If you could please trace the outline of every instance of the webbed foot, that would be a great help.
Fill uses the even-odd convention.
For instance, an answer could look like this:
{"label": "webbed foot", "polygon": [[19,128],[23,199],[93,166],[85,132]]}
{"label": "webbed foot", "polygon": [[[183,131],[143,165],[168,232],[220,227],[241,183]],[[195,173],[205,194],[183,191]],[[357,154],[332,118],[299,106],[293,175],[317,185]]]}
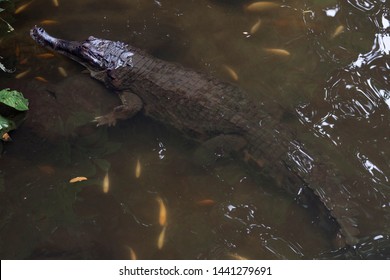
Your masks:
{"label": "webbed foot", "polygon": [[108,127],[114,126],[116,125],[117,119],[115,116],[115,114],[113,112],[102,116],[95,117],[93,121],[92,122],[96,123],[96,125],[97,127],[105,125],[110,126]]}
{"label": "webbed foot", "polygon": [[140,98],[136,95],[129,92],[123,92],[118,94],[123,104],[119,106],[115,107],[113,111],[105,115],[96,117],[93,122],[97,123],[97,126],[107,125],[108,126],[115,126],[118,120],[124,120],[130,118],[142,109],[142,102]]}

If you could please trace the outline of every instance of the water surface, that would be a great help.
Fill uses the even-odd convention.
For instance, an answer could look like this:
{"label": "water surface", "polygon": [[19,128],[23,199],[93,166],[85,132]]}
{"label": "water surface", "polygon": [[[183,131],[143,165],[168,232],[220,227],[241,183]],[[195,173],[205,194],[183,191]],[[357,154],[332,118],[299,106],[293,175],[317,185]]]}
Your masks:
{"label": "water surface", "polygon": [[[308,259],[343,245],[331,224],[323,224],[311,205],[260,180],[243,164],[227,156],[200,154],[198,145],[171,128],[139,115],[112,128],[96,127],[90,122],[94,117],[108,112],[120,102],[114,94],[84,73],[81,66],[58,55],[51,58],[38,57],[45,52],[29,38],[29,29],[47,19],[56,20],[54,24],[43,25],[47,31],[57,37],[74,40],[83,40],[90,36],[122,41],[141,48],[162,59],[173,61],[235,83],[246,89],[256,102],[264,105],[272,116],[285,123],[309,149],[321,154],[339,171],[338,176],[345,176],[364,213],[359,226],[361,236],[390,233],[389,152],[389,31],[390,25],[389,4],[384,1],[279,1],[281,8],[255,13],[245,12],[244,5],[250,1],[159,1],[91,0],[82,2],[73,0],[61,1],[57,8],[48,0],[36,0],[20,14],[12,15],[15,31],[4,37],[0,44],[1,61],[16,73],[0,73],[0,88],[8,87],[19,90],[30,100],[30,111],[24,124],[10,135],[14,142],[4,144],[0,165],[0,254],[3,259],[47,258],[130,259],[132,250],[141,259],[230,259],[239,256],[251,259]],[[159,249],[156,242],[163,229],[159,222],[159,196],[167,206],[167,225],[164,247]],[[102,184],[107,173],[110,181],[109,193],[103,193]],[[88,177],[87,181],[70,185],[69,180],[78,176]],[[235,69],[239,81],[233,81],[225,66]],[[261,19],[261,26],[251,35],[251,28]],[[24,78],[16,79],[16,74],[30,70]],[[290,55],[273,52],[268,49],[282,49]],[[137,161],[141,167],[141,175],[136,177]],[[44,77],[48,82],[37,81],[36,76]],[[66,78],[57,68],[66,69]]]}

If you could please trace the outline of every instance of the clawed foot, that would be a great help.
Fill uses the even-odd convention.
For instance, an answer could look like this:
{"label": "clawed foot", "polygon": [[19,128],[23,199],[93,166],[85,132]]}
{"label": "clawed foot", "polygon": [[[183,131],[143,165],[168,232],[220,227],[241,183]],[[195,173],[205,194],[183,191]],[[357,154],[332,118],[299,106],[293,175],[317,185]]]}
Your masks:
{"label": "clawed foot", "polygon": [[117,119],[113,113],[110,113],[105,115],[96,117],[95,118],[92,122],[97,123],[97,127],[105,125],[110,126],[108,127],[114,126],[116,125]]}

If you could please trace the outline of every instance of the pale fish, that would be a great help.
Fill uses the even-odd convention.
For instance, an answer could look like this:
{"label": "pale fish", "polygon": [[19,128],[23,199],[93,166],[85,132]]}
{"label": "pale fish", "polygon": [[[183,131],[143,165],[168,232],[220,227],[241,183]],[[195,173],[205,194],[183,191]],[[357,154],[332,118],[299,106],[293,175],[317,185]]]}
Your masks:
{"label": "pale fish", "polygon": [[48,81],[48,80],[40,76],[33,77],[35,78],[35,79],[41,82],[47,83]]}
{"label": "pale fish", "polygon": [[71,179],[70,179],[69,183],[74,183],[83,181],[88,180],[87,177],[81,176],[77,176],[79,177],[75,177]]}
{"label": "pale fish", "polygon": [[197,201],[196,204],[203,206],[211,206],[215,204],[216,202],[214,200],[210,199],[202,199],[204,200]]}
{"label": "pale fish", "polygon": [[157,197],[156,199],[159,204],[159,223],[161,226],[165,226],[167,222],[167,212],[165,204],[162,198],[161,197]]}
{"label": "pale fish", "polygon": [[345,29],[344,25],[339,25],[332,34],[331,37],[331,39],[333,39],[338,36],[342,33],[343,33]]}
{"label": "pale fish", "polygon": [[259,2],[255,2],[246,6],[245,10],[249,12],[260,12],[269,10],[274,9],[280,7],[280,5],[273,2],[266,1],[263,1]]}
{"label": "pale fish", "polygon": [[54,57],[54,54],[52,53],[43,53],[35,55],[39,58],[50,58]]}
{"label": "pale fish", "polygon": [[[55,170],[53,166],[49,165],[48,165],[42,164],[44,165],[39,165],[37,166],[40,171],[45,174],[50,175],[54,174],[55,172]],[[88,179],[85,177],[82,178],[86,178],[84,180]]]}
{"label": "pale fish", "polygon": [[160,251],[163,247],[165,242],[165,235],[167,226],[164,226],[160,234],[159,235],[157,242],[157,246]]}
{"label": "pale fish", "polygon": [[59,1],[57,0],[52,0],[54,6],[57,7],[59,6]]}
{"label": "pale fish", "polygon": [[58,67],[58,70],[61,76],[65,77],[69,76],[68,75],[66,71],[63,67],[59,66],[61,67]]}
{"label": "pale fish", "polygon": [[20,56],[20,48],[19,43],[17,46],[16,44],[15,53],[16,57],[19,58]]}
{"label": "pale fish", "polygon": [[135,171],[135,177],[138,178],[141,176],[141,171],[142,167],[141,169],[141,164],[139,159],[137,159]]}
{"label": "pale fish", "polygon": [[236,253],[228,253],[227,256],[232,258],[236,260],[248,260],[248,258],[242,256]]}
{"label": "pale fish", "polygon": [[239,78],[238,75],[234,69],[227,65],[223,65],[223,66],[225,70],[228,74],[232,80],[237,81],[238,81]]}
{"label": "pale fish", "polygon": [[261,19],[259,18],[256,22],[250,29],[249,33],[252,35],[256,33],[259,29],[261,26]]}
{"label": "pale fish", "polygon": [[27,64],[28,60],[28,58],[23,58],[25,59],[20,60],[19,64],[22,65]]}
{"label": "pale fish", "polygon": [[39,23],[43,25],[49,25],[56,24],[59,22],[55,20],[45,19],[47,20],[43,20]]}
{"label": "pale fish", "polygon": [[290,54],[290,52],[284,49],[272,48],[266,48],[263,50],[270,54],[281,56],[289,56]]}
{"label": "pale fish", "polygon": [[130,247],[129,246],[130,255],[130,259],[133,260],[137,260],[137,256],[134,250]]}
{"label": "pale fish", "polygon": [[20,79],[26,76],[31,70],[32,69],[29,69],[24,71],[20,73],[18,73],[15,77],[16,79]]}
{"label": "pale fish", "polygon": [[110,185],[109,180],[108,172],[107,172],[103,180],[102,189],[103,187],[103,193],[108,193]]}
{"label": "pale fish", "polygon": [[30,1],[30,2],[20,5],[17,9],[16,7],[14,14],[18,14],[25,10],[33,1]]}

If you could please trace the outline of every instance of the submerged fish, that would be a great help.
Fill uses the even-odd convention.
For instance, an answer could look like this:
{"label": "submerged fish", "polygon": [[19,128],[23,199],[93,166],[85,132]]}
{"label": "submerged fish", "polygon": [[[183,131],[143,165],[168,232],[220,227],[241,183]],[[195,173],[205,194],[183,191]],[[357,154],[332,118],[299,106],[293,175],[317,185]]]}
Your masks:
{"label": "submerged fish", "polygon": [[87,177],[81,176],[77,177],[75,177],[71,179],[70,179],[69,183],[74,183],[83,181],[88,180]]}
{"label": "submerged fish", "polygon": [[162,198],[161,197],[157,197],[156,199],[159,204],[159,223],[161,226],[165,226],[167,223],[167,212],[165,204]]}
{"label": "submerged fish", "polygon": [[26,76],[31,70],[32,69],[29,69],[24,71],[20,73],[18,73],[15,77],[16,79],[20,79]]}
{"label": "submerged fish", "polygon": [[56,24],[59,22],[55,20],[46,19],[48,20],[42,20],[40,23],[43,25],[49,25]]}
{"label": "submerged fish", "polygon": [[197,201],[196,204],[203,206],[211,206],[215,204],[216,202],[214,200],[210,199],[202,199],[204,200]]}
{"label": "submerged fish", "polygon": [[246,6],[245,10],[249,12],[260,12],[269,10],[274,9],[280,7],[280,5],[276,3],[272,2],[264,1],[260,1],[262,2],[255,2]]}
{"label": "submerged fish", "polygon": [[38,76],[34,77],[35,79],[41,82],[47,83],[48,81],[48,80],[41,76]]}
{"label": "submerged fish", "polygon": [[137,256],[134,250],[130,247],[129,246],[130,255],[130,259],[133,260],[137,260]]}
{"label": "submerged fish", "polygon": [[344,25],[339,25],[332,34],[331,37],[333,39],[338,36],[342,33],[343,33],[345,29]]}
{"label": "submerged fish", "polygon": [[17,8],[15,10],[14,14],[18,14],[20,13],[30,6],[30,4],[34,1],[30,1],[30,2],[23,4]]}
{"label": "submerged fish", "polygon": [[66,77],[69,75],[67,74],[66,70],[62,67],[61,66],[57,68],[61,76]]}
{"label": "submerged fish", "polygon": [[54,57],[54,54],[52,53],[44,53],[40,54],[35,55],[40,58],[50,58]]}
{"label": "submerged fish", "polygon": [[228,253],[227,256],[236,260],[248,260],[248,258],[242,256],[236,253]]}
{"label": "submerged fish", "polygon": [[290,54],[290,52],[284,49],[272,48],[266,48],[263,50],[270,54],[281,56],[289,56]]}
{"label": "submerged fish", "polygon": [[[55,173],[55,171],[54,167],[50,165],[45,165],[45,164],[43,165],[39,165],[37,166],[40,171],[48,175],[51,175]],[[85,177],[81,177],[83,178],[88,179]]]}
{"label": "submerged fish", "polygon": [[259,29],[261,26],[261,19],[259,18],[256,22],[250,29],[249,33],[252,35],[256,33]]}
{"label": "submerged fish", "polygon": [[229,75],[232,80],[237,81],[238,81],[239,78],[238,75],[235,70],[231,68],[231,67],[227,65],[223,65],[224,68]]}
{"label": "submerged fish", "polygon": [[138,178],[140,177],[141,173],[141,164],[139,160],[140,159],[137,159],[135,171],[135,177]]}
{"label": "submerged fish", "polygon": [[110,186],[108,172],[107,172],[103,180],[102,189],[103,189],[103,193],[108,193]]}
{"label": "submerged fish", "polygon": [[165,235],[167,226],[164,226],[160,234],[159,235],[157,242],[157,246],[160,251],[163,247],[165,242]]}

